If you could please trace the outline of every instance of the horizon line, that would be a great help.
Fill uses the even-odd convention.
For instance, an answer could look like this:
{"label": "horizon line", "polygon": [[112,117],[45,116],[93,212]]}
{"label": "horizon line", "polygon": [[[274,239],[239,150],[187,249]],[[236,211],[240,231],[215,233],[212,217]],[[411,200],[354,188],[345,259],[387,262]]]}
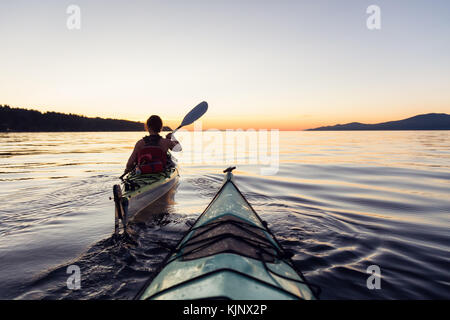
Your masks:
{"label": "horizon line", "polygon": [[[237,126],[230,128],[220,128],[212,126],[197,131],[206,131],[249,130],[270,130],[289,131],[291,132],[312,130],[324,127],[330,127],[342,125],[346,125],[355,123],[364,124],[376,124],[395,121],[399,121],[422,115],[431,114],[442,114],[449,115],[444,112],[428,112],[409,116],[404,118],[373,123],[368,123],[356,121],[352,121],[341,123],[320,125],[303,129],[301,128],[293,128],[292,125],[288,125],[288,128],[274,127],[275,126],[267,127],[249,127],[243,126],[241,127]],[[56,113],[64,115],[70,115],[93,119],[101,118],[99,119],[111,120],[126,121],[145,124],[145,121],[133,120],[122,118],[117,118],[105,116],[92,116],[76,113],[69,113],[58,111],[41,111],[36,109],[24,107],[17,107],[6,104],[0,104],[0,107],[8,107],[12,109],[19,109],[38,112],[42,114],[51,113]],[[171,127],[167,122],[173,123],[176,120],[170,120],[165,122],[164,126]],[[13,132],[47,132],[45,131],[10,131]],[[188,128],[193,126],[189,125],[184,130],[191,131],[195,131]],[[82,132],[80,131],[58,131],[61,132]],[[142,132],[140,131],[121,131],[124,132]],[[87,132],[100,132],[98,131],[84,131]],[[48,131],[52,133],[57,131]],[[141,131],[145,133],[145,130]],[[115,132],[114,130],[109,132]]]}

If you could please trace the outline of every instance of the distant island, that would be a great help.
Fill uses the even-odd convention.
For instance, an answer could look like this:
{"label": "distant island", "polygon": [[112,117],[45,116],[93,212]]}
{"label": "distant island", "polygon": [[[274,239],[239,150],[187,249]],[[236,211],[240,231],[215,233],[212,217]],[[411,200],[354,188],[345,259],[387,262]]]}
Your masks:
{"label": "distant island", "polygon": [[376,130],[450,130],[450,115],[443,113],[431,113],[427,114],[419,115],[413,117],[401,120],[386,122],[375,124],[367,124],[356,122],[345,124],[340,124],[332,126],[327,126],[311,129],[307,129],[307,131],[353,131]]}
{"label": "distant island", "polygon": [[[97,117],[93,118],[72,114],[67,114],[55,112],[47,112],[43,113],[39,111],[20,108],[12,108],[7,105],[0,105],[0,132],[73,132],[106,131],[144,131],[144,123],[126,120],[106,119]],[[171,131],[170,127],[164,126],[162,131]]]}

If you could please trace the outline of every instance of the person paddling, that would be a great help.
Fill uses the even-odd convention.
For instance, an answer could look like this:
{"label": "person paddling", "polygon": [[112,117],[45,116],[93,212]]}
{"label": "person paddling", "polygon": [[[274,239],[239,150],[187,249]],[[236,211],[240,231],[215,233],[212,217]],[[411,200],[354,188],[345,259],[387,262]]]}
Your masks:
{"label": "person paddling", "polygon": [[145,125],[146,129],[149,133],[149,135],[144,137],[137,142],[125,168],[124,174],[130,172],[136,168],[143,173],[156,173],[164,170],[170,158],[168,160],[168,151],[170,150],[177,151],[181,151],[181,146],[179,146],[174,150],[174,149],[179,143],[170,132],[164,139],[160,134],[163,124],[161,118],[156,115],[151,115],[148,119]]}

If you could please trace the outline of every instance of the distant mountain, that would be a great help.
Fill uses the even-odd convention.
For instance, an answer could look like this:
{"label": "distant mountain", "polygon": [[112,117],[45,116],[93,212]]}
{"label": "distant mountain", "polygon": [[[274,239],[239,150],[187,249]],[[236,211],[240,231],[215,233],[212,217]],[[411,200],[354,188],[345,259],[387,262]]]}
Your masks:
{"label": "distant mountain", "polygon": [[443,113],[430,113],[428,114],[418,115],[413,117],[401,120],[386,122],[375,124],[366,124],[355,122],[344,124],[340,124],[332,126],[327,126],[306,130],[309,131],[347,131],[378,130],[450,130],[450,115]]}
{"label": "distant mountain", "polygon": [[[102,131],[144,131],[144,124],[140,122],[128,121],[129,120],[106,119],[97,117],[95,118],[90,118],[78,115],[53,112],[48,112],[42,113],[38,111],[19,108],[12,108],[8,106],[0,106],[0,132],[6,132],[10,131],[17,132],[65,132]],[[164,126],[162,131],[171,131],[171,128]]]}

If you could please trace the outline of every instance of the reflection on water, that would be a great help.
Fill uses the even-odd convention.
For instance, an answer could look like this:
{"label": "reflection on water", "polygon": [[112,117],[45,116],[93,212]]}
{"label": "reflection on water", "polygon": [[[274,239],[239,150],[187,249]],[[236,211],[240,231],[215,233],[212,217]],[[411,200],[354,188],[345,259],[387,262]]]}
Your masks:
{"label": "reflection on water", "polygon": [[[280,168],[275,176],[261,176],[258,165],[239,164],[235,181],[285,247],[295,252],[294,261],[312,284],[321,285],[324,299],[449,298],[450,188],[450,131],[405,132],[280,132]],[[177,242],[210,201],[220,186],[222,179],[221,171],[228,163],[182,163],[180,184],[173,192],[151,206],[133,221],[131,241],[112,237],[114,226],[114,205],[109,198],[134,144],[144,133],[14,133],[0,134],[0,275],[0,298],[51,299],[132,298],[148,276],[154,273],[170,248]],[[66,288],[66,266],[76,264],[82,269],[81,290],[71,291]],[[367,268],[370,264],[380,266],[382,274],[381,290],[370,290],[366,288]],[[183,153],[195,152],[185,146]]]}

